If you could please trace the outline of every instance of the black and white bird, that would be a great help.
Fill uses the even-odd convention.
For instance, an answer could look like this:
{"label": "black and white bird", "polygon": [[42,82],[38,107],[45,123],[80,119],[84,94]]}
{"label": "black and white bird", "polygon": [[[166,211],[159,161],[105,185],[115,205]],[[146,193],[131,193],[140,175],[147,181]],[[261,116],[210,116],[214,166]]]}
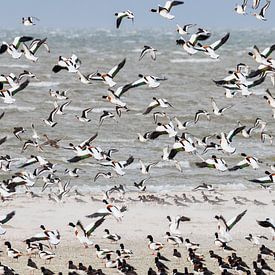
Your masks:
{"label": "black and white bird", "polygon": [[224,112],[229,109],[233,107],[233,105],[231,105],[224,107],[220,109],[217,106],[216,102],[212,97],[211,99],[211,103],[213,108],[213,112],[216,116],[220,116],[223,115]]}
{"label": "black and white bird", "polygon": [[180,235],[182,234],[180,230],[179,231],[180,222],[190,221],[190,218],[183,216],[178,215],[175,217],[167,216],[167,218],[169,222],[169,229],[171,234],[176,235]]}
{"label": "black and white bird", "polygon": [[139,189],[139,190],[143,192],[146,191],[147,186],[145,184],[146,181],[150,179],[150,177],[143,179],[139,182],[140,183],[134,182],[134,186]]}
{"label": "black and white bird", "polygon": [[81,60],[74,54],[71,54],[73,55],[69,58],[63,57],[64,56],[59,56],[58,62],[52,69],[53,72],[56,73],[60,72],[62,70],[66,70],[71,73],[77,73],[78,69],[79,69],[81,64]]}
{"label": "black and white bird", "polygon": [[234,11],[235,10],[237,14],[246,15],[247,13],[246,14],[247,1],[249,0],[243,0],[243,1],[242,5],[239,5],[239,4],[235,7]]}
{"label": "black and white bird", "polygon": [[122,207],[120,208],[110,203],[106,200],[103,200],[103,201],[106,205],[105,207],[98,210],[94,213],[85,217],[89,218],[104,217],[110,215],[111,215],[118,221],[122,221],[123,215],[123,211],[124,213],[127,209],[126,207]]}
{"label": "black and white bird", "polygon": [[257,9],[259,6],[261,0],[253,0],[252,8],[255,9]]}
{"label": "black and white bird", "polygon": [[181,35],[187,35],[189,34],[188,31],[189,28],[194,26],[197,24],[187,24],[182,27],[181,26],[177,24],[177,32]]}
{"label": "black and white bird", "polygon": [[84,122],[89,122],[92,120],[87,117],[88,113],[92,111],[93,108],[87,108],[88,109],[84,109],[82,112],[81,116],[75,115],[75,116],[79,121]]}
{"label": "black and white bird", "polygon": [[220,58],[219,57],[219,56],[215,51],[219,49],[220,47],[226,43],[229,38],[230,34],[231,33],[227,33],[226,35],[219,40],[209,45],[202,45],[199,43],[197,44],[196,49],[196,50],[204,52],[206,55],[214,59]]}
{"label": "black and white bird", "polygon": [[175,16],[170,14],[171,9],[175,6],[180,5],[184,3],[183,1],[166,1],[166,2],[163,8],[159,4],[157,9],[151,9],[151,12],[157,13],[161,15],[163,17],[170,20],[175,18]]}
{"label": "black and white bird", "polygon": [[223,240],[227,242],[232,241],[232,238],[229,232],[242,218],[246,213],[248,211],[246,210],[235,216],[226,222],[225,218],[221,215],[216,215],[215,218],[218,222],[218,230],[220,235]]}
{"label": "black and white bird", "polygon": [[140,55],[139,60],[140,61],[146,54],[150,54],[151,57],[155,62],[156,58],[156,54],[157,50],[149,46],[147,46],[145,45]]}
{"label": "black and white bird", "polygon": [[40,21],[37,17],[31,16],[27,16],[29,17],[22,17],[22,21],[21,21],[24,26],[32,26],[36,25],[36,21]]}
{"label": "black and white bird", "polygon": [[244,238],[249,241],[254,245],[259,245],[261,244],[260,240],[263,239],[268,240],[268,238],[262,235],[256,235],[254,236],[250,233],[249,235]]}
{"label": "black and white bird", "polygon": [[17,36],[19,37],[15,37],[13,43],[11,44],[6,43],[8,42],[2,42],[2,44],[0,48],[0,54],[2,54],[6,52],[7,51],[12,57],[13,58],[17,59],[21,57],[23,53],[21,52],[23,51],[19,51],[19,46],[20,48],[21,43],[33,40],[33,37],[25,36]]}
{"label": "black and white bird", "polygon": [[58,110],[58,108],[54,108],[51,112],[48,118],[47,119],[43,119],[44,123],[49,126],[52,127],[56,126],[57,122],[54,121],[54,117],[56,114]]}
{"label": "black and white bird", "polygon": [[13,211],[9,213],[0,217],[0,236],[5,234],[6,233],[6,229],[4,229],[1,225],[5,224],[14,217],[15,213],[15,211]]}
{"label": "black and white bird", "polygon": [[103,231],[107,234],[103,236],[103,238],[111,240],[112,242],[116,242],[120,240],[121,238],[122,237],[117,234],[111,234],[109,230],[107,229],[106,229]]}
{"label": "black and white bird", "polygon": [[133,23],[134,21],[134,16],[133,12],[132,12],[129,10],[127,10],[127,11],[115,13],[116,18],[117,16],[116,23],[116,28],[118,29],[121,23],[123,18],[131,19]]}
{"label": "black and white bird", "polygon": [[35,54],[39,48],[43,45],[46,49],[49,54],[50,52],[50,50],[47,43],[46,42],[47,38],[43,38],[45,39],[34,39],[31,43],[29,47],[24,43],[22,43],[23,51],[26,58],[31,61],[35,62],[39,59],[38,58]]}
{"label": "black and white bird", "polygon": [[147,108],[143,113],[143,115],[145,115],[149,113],[155,108],[159,106],[160,107],[164,108],[173,107],[165,98],[160,98],[152,97],[153,101],[149,104]]}
{"label": "black and white bird", "polygon": [[262,7],[259,14],[257,13],[253,13],[252,15],[256,17],[259,20],[264,21],[268,20],[265,18],[265,14],[271,3],[271,0],[266,0],[266,4]]}
{"label": "black and white bird", "polygon": [[102,73],[98,72],[98,73],[90,77],[90,80],[93,80],[102,81],[110,87],[112,87],[116,85],[116,83],[113,79],[117,74],[124,66],[126,62],[126,58],[119,63],[119,64],[115,66],[107,73]]}
{"label": "black and white bird", "polygon": [[153,166],[157,165],[158,163],[158,161],[156,162],[151,163],[147,165],[144,164],[142,160],[138,161],[140,162],[140,167],[141,165],[140,169],[143,175],[144,174],[148,174]]}
{"label": "black and white bird", "polygon": [[103,172],[98,172],[94,178],[94,182],[100,177],[105,177],[103,178],[109,179],[113,177],[112,173],[110,172],[105,173]]}
{"label": "black and white bird", "polygon": [[115,115],[111,112],[104,110],[102,115],[100,117],[99,122],[99,126],[100,126],[102,125],[104,120],[110,118],[111,118],[117,122]]}
{"label": "black and white bird", "polygon": [[261,226],[267,228],[269,228],[271,232],[272,236],[272,240],[275,240],[275,223],[273,219],[271,218],[266,218],[265,220],[259,221],[257,219],[257,223]]}
{"label": "black and white bird", "polygon": [[74,228],[74,233],[76,237],[85,248],[87,248],[91,245],[93,245],[93,241],[90,238],[91,234],[106,220],[104,219],[106,218],[102,217],[95,222],[91,223],[84,227],[80,220],[76,222],[78,223],[75,224],[71,222],[68,225]]}
{"label": "black and white bird", "polygon": [[195,125],[199,120],[201,118],[199,117],[206,116],[207,120],[210,120],[210,115],[208,111],[204,110],[198,110],[195,115],[194,120]]}

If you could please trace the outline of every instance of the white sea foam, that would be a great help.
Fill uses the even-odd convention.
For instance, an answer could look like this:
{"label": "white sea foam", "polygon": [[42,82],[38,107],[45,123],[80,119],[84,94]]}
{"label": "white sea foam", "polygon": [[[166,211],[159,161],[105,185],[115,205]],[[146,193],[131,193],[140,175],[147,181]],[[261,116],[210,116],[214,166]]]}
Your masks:
{"label": "white sea foam", "polygon": [[32,82],[28,85],[30,86],[35,87],[46,87],[57,86],[61,83],[59,82],[51,82],[44,81],[40,82]]}
{"label": "white sea foam", "polygon": [[170,62],[173,63],[209,63],[218,62],[218,60],[214,59],[209,59],[205,58],[201,59],[189,58],[185,58],[187,59],[171,59]]}

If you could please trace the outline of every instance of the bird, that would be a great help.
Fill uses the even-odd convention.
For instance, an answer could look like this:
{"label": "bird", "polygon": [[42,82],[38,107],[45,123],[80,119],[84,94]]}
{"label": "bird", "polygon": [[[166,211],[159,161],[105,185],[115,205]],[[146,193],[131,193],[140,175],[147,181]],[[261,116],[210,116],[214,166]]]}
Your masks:
{"label": "bird", "polygon": [[259,14],[255,13],[251,14],[254,16],[259,20],[263,21],[267,21],[266,17],[265,19],[265,14],[271,3],[271,1],[270,0],[266,0],[266,4],[262,7]]}
{"label": "bird", "polygon": [[88,248],[91,245],[93,245],[93,241],[91,240],[90,239],[91,234],[105,221],[105,218],[103,217],[102,217],[96,221],[96,222],[88,224],[85,228],[82,224],[81,221],[77,221],[77,223],[75,224],[71,222],[68,225],[74,228],[74,233],[79,242],[84,245],[84,248]]}
{"label": "bird", "polygon": [[229,171],[234,171],[245,168],[250,166],[254,169],[258,169],[259,168],[259,164],[260,162],[256,157],[248,156],[244,153],[241,153],[241,156],[245,158],[236,165],[229,169]]}
{"label": "bird", "polygon": [[103,236],[103,238],[111,240],[112,242],[116,242],[120,240],[121,238],[122,237],[117,234],[110,234],[110,231],[107,229],[106,229],[103,231],[107,234]]}
{"label": "bird", "polygon": [[183,216],[178,215],[174,217],[173,216],[171,217],[172,216],[167,216],[167,218],[169,222],[169,229],[171,234],[173,235],[177,235],[177,236],[182,234],[181,231],[179,231],[180,222],[190,221],[190,218]]}
{"label": "bird", "polygon": [[229,105],[229,106],[221,108],[221,109],[218,108],[214,99],[212,97],[211,99],[212,106],[213,108],[213,112],[216,116],[220,116],[223,115],[223,111],[224,112],[228,109],[232,108],[233,106],[234,105]]}
{"label": "bird", "polygon": [[53,72],[56,73],[60,72],[61,70],[65,70],[71,73],[76,73],[80,67],[81,63],[81,61],[75,54],[71,54],[73,55],[69,58],[63,57],[64,56],[59,56],[58,62],[52,69]]}
{"label": "bird", "polygon": [[131,156],[125,161],[121,161],[109,160],[108,162],[100,163],[100,165],[110,167],[119,175],[121,176],[125,175],[125,171],[123,171],[126,167],[133,163],[134,159],[133,156]]}
{"label": "bird", "polygon": [[12,219],[15,215],[15,211],[11,211],[13,212],[9,212],[8,214],[1,216],[0,217],[0,235],[4,235],[6,233],[6,229],[4,229],[1,225],[5,224]]}
{"label": "bird", "polygon": [[142,173],[143,174],[147,174],[149,173],[151,168],[159,163],[157,162],[159,161],[151,163],[146,166],[144,164],[142,160],[138,161],[140,162],[140,167],[141,165],[140,169]]}
{"label": "bird", "polygon": [[160,107],[165,108],[169,107],[173,107],[167,100],[163,98],[159,98],[159,99],[155,97],[153,97],[153,101],[149,104],[147,108],[143,113],[143,115],[145,115],[149,113],[155,108],[159,106]]}
{"label": "bird", "polygon": [[106,205],[106,207],[98,210],[98,211],[90,215],[85,216],[88,218],[104,217],[110,215],[112,215],[118,222],[122,221],[123,215],[123,211],[124,213],[127,209],[126,207],[122,207],[120,208],[110,203],[108,203],[108,201],[104,199],[103,201]]}
{"label": "bird", "polygon": [[150,179],[150,177],[146,178],[140,181],[139,183],[135,182],[134,181],[134,186],[139,189],[139,190],[143,192],[146,191],[147,186],[145,184],[146,181]]}
{"label": "bird", "polygon": [[22,138],[21,139],[20,134],[25,133],[23,132],[27,132],[25,131],[27,130],[22,127],[14,127],[14,129],[13,133],[17,139],[19,139],[21,142]]}
{"label": "bird", "polygon": [[274,220],[270,218],[266,218],[265,220],[259,221],[257,219],[257,223],[261,226],[266,228],[270,228],[270,230],[272,234],[272,240],[275,240],[275,225]]}
{"label": "bird", "polygon": [[76,118],[81,122],[89,122],[92,120],[87,117],[88,113],[92,111],[94,109],[92,108],[87,108],[83,110],[81,114],[81,116],[75,115]]}
{"label": "bird", "polygon": [[175,18],[175,16],[170,14],[171,9],[175,6],[180,5],[184,3],[183,1],[166,1],[164,7],[158,6],[158,8],[156,9],[151,9],[151,12],[160,14],[163,17],[170,20]]}
{"label": "bird", "polygon": [[149,249],[154,251],[158,251],[164,248],[164,245],[162,243],[158,242],[154,242],[152,235],[147,235],[147,239],[149,239],[148,247]]}
{"label": "bird", "polygon": [[23,253],[16,249],[13,249],[10,242],[8,241],[6,241],[5,240],[4,245],[7,246],[7,256],[14,259],[18,259],[19,257],[23,256]]}
{"label": "bird", "polygon": [[36,25],[36,21],[40,21],[37,17],[31,16],[27,16],[29,17],[22,17],[22,21],[21,21],[24,26],[32,26]]}
{"label": "bird", "polygon": [[149,46],[147,46],[145,45],[140,55],[139,60],[140,61],[146,54],[150,54],[151,57],[155,62],[156,58],[156,54],[157,50]]}
{"label": "bird", "polygon": [[199,120],[201,116],[206,116],[207,120],[210,120],[210,114],[205,110],[198,110],[195,115],[194,121],[195,125]]}
{"label": "bird", "polygon": [[254,236],[250,233],[249,235],[244,238],[249,241],[254,245],[260,245],[260,240],[263,239],[268,240],[268,238],[262,235],[258,235]]}
{"label": "bird", "polygon": [[237,5],[234,10],[235,10],[237,14],[246,15],[247,13],[246,14],[247,1],[249,0],[243,0],[243,1],[242,5]]}
{"label": "bird", "polygon": [[220,234],[221,237],[227,242],[231,241],[232,239],[232,238],[229,233],[229,232],[242,218],[245,214],[246,214],[247,210],[244,210],[244,211],[227,221],[225,219],[222,215],[216,215],[215,218],[218,222],[218,230]]}
{"label": "bird", "polygon": [[115,66],[107,73],[99,73],[99,72],[95,75],[90,77],[89,79],[92,80],[102,81],[110,87],[112,87],[116,85],[116,83],[113,79],[117,74],[124,66],[126,62],[126,58],[124,58],[119,64]]}
{"label": "bird", "polygon": [[187,24],[182,27],[181,26],[177,24],[177,32],[181,35],[187,35],[189,34],[188,31],[189,28],[194,26],[197,24]]}
{"label": "bird", "polygon": [[35,262],[30,258],[29,258],[27,264],[27,268],[32,272],[33,272],[34,275],[35,270],[38,270],[38,268]]}
{"label": "bird", "polygon": [[94,178],[94,182],[100,177],[105,177],[103,178],[109,179],[113,177],[114,176],[110,173],[112,172],[103,173],[105,172],[98,172]]}
{"label": "bird", "polygon": [[21,43],[26,42],[33,40],[33,37],[27,36],[17,36],[19,37],[15,37],[13,43],[11,44],[6,43],[8,42],[2,42],[2,44],[0,48],[0,54],[2,54],[6,52],[7,51],[12,57],[13,58],[17,59],[21,57],[23,53],[19,51],[18,51],[21,44]]}
{"label": "bird", "polygon": [[123,18],[131,19],[133,23],[134,21],[134,16],[133,12],[132,12],[129,10],[127,10],[127,11],[115,13],[116,18],[117,16],[116,22],[116,26],[117,30],[119,28]]}
{"label": "bird", "polygon": [[208,56],[211,58],[215,59],[219,58],[219,55],[214,52],[227,42],[228,38],[229,40],[230,33],[228,33],[225,35],[219,40],[209,45],[200,45],[202,44],[198,43],[195,49],[198,51],[202,51],[203,52]]}
{"label": "bird", "polygon": [[45,39],[34,39],[31,43],[29,47],[24,43],[22,43],[23,51],[26,58],[27,59],[31,61],[35,62],[39,59],[38,58],[35,54],[39,48],[43,45],[46,49],[49,54],[50,52],[50,50],[47,43],[46,42],[47,38],[43,38]]}
{"label": "bird", "polygon": [[100,126],[102,125],[104,120],[108,118],[112,118],[113,120],[117,121],[115,115],[112,113],[108,111],[104,110],[102,115],[100,117],[99,122],[99,126]]}
{"label": "bird", "polygon": [[56,114],[58,110],[58,108],[54,108],[49,115],[50,116],[46,119],[43,119],[44,123],[49,126],[52,127],[56,126],[57,124],[58,123],[53,120],[55,115],[56,115]]}

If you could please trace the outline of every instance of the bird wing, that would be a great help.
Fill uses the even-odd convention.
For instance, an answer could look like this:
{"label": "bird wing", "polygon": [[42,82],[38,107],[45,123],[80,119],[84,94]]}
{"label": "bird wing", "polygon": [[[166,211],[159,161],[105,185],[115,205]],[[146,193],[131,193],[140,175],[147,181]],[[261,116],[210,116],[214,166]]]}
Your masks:
{"label": "bird wing", "polygon": [[147,108],[143,113],[143,115],[145,115],[149,113],[155,108],[160,105],[157,101],[154,101],[150,103]]}
{"label": "bird wing", "polygon": [[170,13],[170,11],[173,6],[175,6],[185,3],[182,1],[166,1],[164,8],[165,9],[169,11]]}
{"label": "bird wing", "polygon": [[23,37],[15,37],[13,43],[12,43],[15,47],[17,50],[19,47],[21,42],[26,42],[34,39],[32,38],[34,37],[25,36],[21,36]]}
{"label": "bird wing", "polygon": [[144,56],[147,52],[150,47],[146,46],[145,45],[140,55],[139,60],[140,61]]}
{"label": "bird wing", "polygon": [[226,35],[219,40],[210,45],[210,46],[214,51],[221,47],[222,45],[226,43],[229,38],[230,34],[231,33],[227,33]]}
{"label": "bird wing", "polygon": [[15,214],[15,211],[13,211],[9,213],[3,217],[4,216],[0,217],[0,224],[5,224],[6,223],[11,219],[12,219]]}
{"label": "bird wing", "polygon": [[87,235],[89,237],[95,230],[97,228],[105,221],[105,217],[103,217],[99,219],[94,223],[91,223],[84,228]]}
{"label": "bird wing", "polygon": [[240,221],[245,214],[246,214],[247,210],[246,210],[242,212],[238,215],[230,219],[227,223],[229,229],[230,231],[233,227],[235,225]]}
{"label": "bird wing", "polygon": [[243,130],[246,126],[241,126],[233,130],[228,133],[227,138],[231,143],[233,138],[233,137]]}
{"label": "bird wing", "polygon": [[122,69],[126,62],[126,58],[124,58],[119,64],[111,69],[108,73],[110,76],[115,77],[116,74]]}
{"label": "bird wing", "polygon": [[103,209],[96,210],[98,211],[94,213],[86,216],[87,218],[91,218],[104,217],[111,214],[106,208],[101,208]]}
{"label": "bird wing", "polygon": [[257,219],[257,223],[261,226],[266,228],[270,227],[275,230],[275,226],[270,222],[265,220],[266,221],[258,221]]}
{"label": "bird wing", "polygon": [[25,80],[25,81],[20,84],[20,85],[13,88],[11,88],[8,90],[11,94],[13,96],[20,91],[26,88],[28,85],[30,81],[29,80]]}
{"label": "bird wing", "polygon": [[118,162],[122,165],[124,166],[122,167],[125,167],[129,165],[134,161],[134,157],[132,156],[131,156],[125,161]]}
{"label": "bird wing", "polygon": [[267,0],[266,3],[261,10],[259,14],[260,16],[261,14],[264,18],[265,14],[266,11],[270,5],[271,1],[269,0]]}
{"label": "bird wing", "polygon": [[127,85],[130,85],[130,88],[134,88],[139,86],[146,85],[147,84],[143,77],[139,79],[138,80],[133,82]]}
{"label": "bird wing", "polygon": [[98,133],[95,133],[93,136],[88,139],[84,140],[83,142],[79,144],[80,147],[84,147],[85,145],[89,145],[98,135]]}
{"label": "bird wing", "polygon": [[268,47],[264,49],[261,53],[261,55],[263,55],[266,59],[275,49],[275,44],[274,44],[270,47]]}

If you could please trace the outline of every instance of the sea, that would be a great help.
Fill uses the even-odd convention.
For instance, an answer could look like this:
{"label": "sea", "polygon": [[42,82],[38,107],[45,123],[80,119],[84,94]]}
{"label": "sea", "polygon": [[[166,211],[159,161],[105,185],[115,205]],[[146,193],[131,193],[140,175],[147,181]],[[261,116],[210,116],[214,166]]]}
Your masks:
{"label": "sea", "polygon": [[[175,158],[182,166],[182,171],[177,170],[172,162],[162,160],[163,148],[173,146],[175,139],[164,135],[144,143],[138,141],[137,134],[155,130],[156,126],[153,119],[153,113],[157,111],[166,112],[172,120],[175,116],[182,122],[194,120],[195,113],[202,109],[211,113],[211,121],[203,117],[196,124],[190,125],[185,131],[194,137],[201,138],[208,135],[215,135],[209,141],[217,142],[215,136],[223,132],[227,133],[236,128],[239,120],[247,129],[253,126],[257,117],[267,122],[266,132],[273,135],[275,121],[272,115],[272,110],[263,97],[267,88],[275,95],[275,89],[268,77],[263,84],[251,89],[252,95],[244,97],[239,94],[232,98],[226,98],[224,89],[216,86],[213,80],[220,80],[227,76],[229,70],[235,70],[237,63],[246,63],[253,71],[259,66],[248,54],[255,44],[261,50],[274,44],[275,30],[209,30],[213,35],[204,44],[211,44],[230,31],[230,38],[217,52],[220,56],[218,60],[213,60],[200,52],[190,57],[175,41],[180,37],[176,31],[157,29],[128,30],[123,32],[103,29],[93,30],[88,29],[72,30],[22,28],[18,29],[0,30],[0,40],[11,43],[16,36],[31,36],[35,38],[46,38],[50,49],[50,54],[42,47],[37,51],[38,61],[34,63],[28,60],[23,56],[19,59],[14,59],[7,53],[0,55],[0,74],[6,75],[12,73],[17,75],[27,69],[36,75],[38,79],[32,79],[28,87],[14,96],[16,100],[14,104],[5,104],[0,98],[0,112],[5,112],[4,118],[0,120],[1,137],[7,136],[8,140],[0,146],[0,155],[8,154],[14,159],[9,172],[0,171],[1,180],[10,178],[17,172],[23,171],[18,167],[33,155],[39,155],[55,164],[56,174],[65,182],[70,178],[63,173],[65,169],[80,168],[79,177],[70,179],[72,187],[84,191],[101,192],[115,185],[123,184],[127,191],[137,191],[133,184],[147,177],[147,191],[161,193],[187,191],[204,182],[225,189],[259,189],[259,185],[248,180],[264,176],[266,170],[271,171],[267,164],[273,164],[275,160],[274,145],[267,141],[262,143],[259,130],[255,130],[250,138],[245,138],[239,134],[233,140],[232,144],[237,152],[231,155],[215,151],[210,151],[201,156],[206,159],[214,154],[224,159],[230,168],[242,160],[241,153],[254,156],[262,161],[258,170],[254,170],[250,167],[241,170],[221,172],[214,169],[199,168],[194,164],[201,160],[195,155],[180,151]],[[84,74],[96,72],[107,72],[126,57],[126,64],[114,79],[117,84],[114,89],[139,79],[138,74],[166,77],[167,81],[162,81],[158,88],[143,86],[130,90],[120,98],[126,103],[130,111],[118,117],[115,111],[115,106],[103,100],[102,96],[107,94],[108,85],[96,80],[89,85],[81,83],[76,74],[63,71],[56,74],[52,72],[52,67],[57,63],[59,56],[69,57],[75,53],[81,61],[80,71]],[[76,145],[98,132],[98,136],[91,144],[107,151],[114,148],[118,150],[111,158],[120,161],[126,160],[130,156],[134,156],[134,162],[126,168],[124,176],[117,176],[110,180],[101,178],[94,182],[95,175],[99,172],[114,172],[111,168],[100,165],[100,161],[90,158],[72,164],[66,161],[76,155],[73,151],[65,149],[70,142]],[[68,90],[68,96],[71,103],[65,110],[65,115],[55,115],[56,126],[51,128],[43,122],[54,108],[54,98],[49,95],[49,90]],[[58,149],[45,145],[41,153],[31,146],[21,153],[24,142],[32,137],[31,123],[42,139],[38,143],[46,141],[42,135],[46,134],[52,139],[61,138]],[[142,114],[154,97],[166,99],[173,107],[165,108],[155,108],[149,115]],[[147,55],[139,62],[139,56],[145,44],[158,50],[156,62]],[[211,98],[214,98],[220,108],[233,105],[223,116],[217,117],[212,112]],[[94,108],[88,115],[92,122],[82,123],[74,117],[87,108]],[[146,176],[141,173],[139,159],[147,164],[159,161]],[[108,118],[99,127],[99,119],[104,110],[115,113],[117,121]],[[27,131],[21,135],[22,142],[13,135],[13,128],[23,126]],[[39,177],[34,187],[39,190],[43,183]],[[25,169],[32,171],[39,165],[35,164]],[[160,123],[168,123],[167,118],[159,118]],[[198,147],[198,153],[202,154],[203,148]],[[184,130],[177,130],[179,137]],[[195,27],[189,32],[196,32]],[[65,101],[56,100],[61,104]]]}

